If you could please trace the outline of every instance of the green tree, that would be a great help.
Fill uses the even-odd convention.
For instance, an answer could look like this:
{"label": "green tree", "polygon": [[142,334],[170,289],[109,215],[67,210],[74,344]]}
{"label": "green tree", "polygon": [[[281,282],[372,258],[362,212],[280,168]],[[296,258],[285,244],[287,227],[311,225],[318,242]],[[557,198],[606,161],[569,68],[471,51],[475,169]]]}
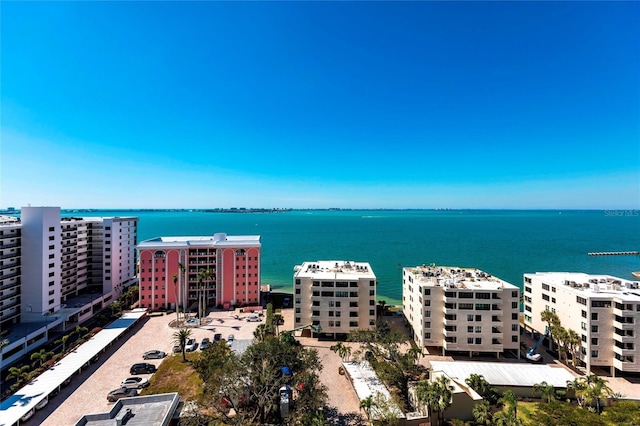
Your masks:
{"label": "green tree", "polygon": [[183,359],[183,362],[187,362],[186,355],[186,344],[192,334],[191,329],[183,328],[173,333],[173,341],[179,345],[180,347]]}
{"label": "green tree", "polygon": [[640,407],[636,401],[617,401],[612,406],[605,408],[602,414],[603,418],[605,418],[608,423],[612,424],[629,425],[640,425]]}
{"label": "green tree", "polygon": [[475,404],[472,410],[472,414],[477,424],[482,425],[491,425],[491,413],[490,406],[488,401],[482,401]]}
{"label": "green tree", "polygon": [[31,367],[27,365],[23,366],[17,367],[10,367],[7,374],[6,379],[9,380],[15,378],[19,381],[25,380],[30,376]]}
{"label": "green tree", "polygon": [[47,351],[45,349],[41,349],[40,351],[32,353],[30,357],[31,361],[37,361],[39,366],[42,366],[44,362],[51,358],[54,354],[53,352]]}
{"label": "green tree", "polygon": [[441,374],[437,379],[432,381],[426,380],[420,381],[416,387],[416,396],[419,401],[427,406],[430,412],[430,416],[431,418],[435,413],[441,426],[444,422],[444,411],[452,404],[453,389],[448,378]]}
{"label": "green tree", "polygon": [[77,325],[75,328],[73,333],[77,334],[80,337],[87,333],[88,332],[88,328],[80,325]]}
{"label": "green tree", "polygon": [[208,284],[211,279],[213,275],[212,271],[208,269],[201,269],[197,277],[198,295],[198,318],[202,319],[205,315],[206,304],[205,299],[208,289]]}
{"label": "green tree", "polygon": [[506,407],[508,411],[512,412],[513,416],[517,418],[517,398],[514,392],[510,390],[506,390],[503,394],[499,401],[502,405]]}
{"label": "green tree", "polygon": [[541,398],[545,400],[549,403],[554,399],[555,393],[555,388],[551,385],[550,385],[545,381],[534,385],[532,391],[533,391],[533,395],[540,394]]}
{"label": "green tree", "polygon": [[[259,324],[254,331],[254,337],[256,341],[260,342],[264,341],[268,334],[268,328],[266,324]],[[282,333],[285,334],[287,333]]]}
{"label": "green tree", "polygon": [[62,344],[62,352],[65,353],[66,351],[66,345],[71,336],[72,335],[63,335],[61,338],[55,341],[55,344]]}
{"label": "green tree", "polygon": [[518,418],[516,414],[510,409],[499,411],[493,415],[493,424],[496,426],[520,426],[524,423],[522,419]]}
{"label": "green tree", "polygon": [[598,414],[601,412],[601,408],[600,403],[603,398],[608,397],[614,392],[607,386],[606,381],[602,378],[593,374],[590,374],[584,378],[586,381],[588,390],[587,393],[587,403],[591,403],[595,402],[596,406],[596,411]]}
{"label": "green tree", "polygon": [[549,310],[544,310],[541,314],[541,319],[543,322],[547,322],[548,326],[547,327],[548,332],[551,333],[550,338],[549,349],[553,349],[553,341],[554,337],[552,333],[554,327],[557,327],[560,323],[559,316],[558,318],[557,314]]}
{"label": "green tree", "polygon": [[376,406],[373,397],[370,395],[364,399],[361,400],[359,405],[359,409],[364,410],[365,413],[367,417],[368,423],[371,424],[372,420],[371,410]]}
{"label": "green tree", "polygon": [[275,329],[275,335],[277,336],[279,333],[279,326],[284,325],[284,317],[280,314],[274,314],[273,317],[272,321],[273,329]]}
{"label": "green tree", "polygon": [[580,348],[581,342],[581,338],[579,334],[575,331],[571,329],[567,329],[567,343],[569,347],[569,351],[571,355],[573,366],[577,365],[578,356],[577,358],[578,351],[579,346]]}

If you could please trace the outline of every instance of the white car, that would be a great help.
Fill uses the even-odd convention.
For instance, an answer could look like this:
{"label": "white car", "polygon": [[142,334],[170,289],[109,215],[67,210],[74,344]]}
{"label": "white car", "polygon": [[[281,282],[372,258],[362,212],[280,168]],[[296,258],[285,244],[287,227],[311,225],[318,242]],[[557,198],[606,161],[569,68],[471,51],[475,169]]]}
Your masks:
{"label": "white car", "polygon": [[150,385],[148,379],[140,377],[130,377],[121,382],[121,387],[131,389],[140,389],[148,387]]}
{"label": "white car", "polygon": [[263,320],[258,316],[250,316],[245,320],[248,322],[260,322]]}
{"label": "white car", "polygon": [[194,351],[196,347],[196,343],[195,339],[191,338],[189,339],[188,339],[185,345],[185,352],[189,352]]}

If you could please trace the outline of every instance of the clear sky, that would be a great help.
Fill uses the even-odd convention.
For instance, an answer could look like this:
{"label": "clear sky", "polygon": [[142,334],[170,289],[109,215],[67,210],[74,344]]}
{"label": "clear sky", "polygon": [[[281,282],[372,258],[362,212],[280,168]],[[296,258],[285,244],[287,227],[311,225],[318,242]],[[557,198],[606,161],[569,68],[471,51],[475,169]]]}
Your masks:
{"label": "clear sky", "polygon": [[148,2],[1,2],[1,159],[0,206],[53,205],[68,208],[205,208],[209,207],[376,208],[561,208],[640,209],[640,2]]}

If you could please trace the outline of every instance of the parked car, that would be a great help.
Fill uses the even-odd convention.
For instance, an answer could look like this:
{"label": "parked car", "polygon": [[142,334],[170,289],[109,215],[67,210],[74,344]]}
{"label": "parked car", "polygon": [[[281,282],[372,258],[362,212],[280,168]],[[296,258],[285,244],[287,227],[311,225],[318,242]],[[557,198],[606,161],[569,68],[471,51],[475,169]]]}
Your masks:
{"label": "parked car", "polygon": [[123,387],[112,391],[108,394],[107,399],[110,402],[114,402],[122,398],[132,397],[137,395],[137,391],[135,389],[125,388]]}
{"label": "parked car", "polygon": [[188,352],[194,351],[196,348],[196,340],[193,338],[189,338],[191,339],[188,339],[185,345],[185,351]]}
{"label": "parked car", "polygon": [[40,402],[35,405],[36,410],[39,410],[43,408],[47,405],[49,401],[48,397],[43,398]]}
{"label": "parked car", "polygon": [[258,316],[254,316],[256,315],[247,317],[246,321],[249,322],[260,322],[263,320]]}
{"label": "parked car", "polygon": [[227,340],[229,342],[233,342],[235,338],[233,334],[229,334]]}
{"label": "parked car", "polygon": [[214,335],[214,341],[221,341],[222,339],[222,335],[221,333],[217,333],[215,334]]}
{"label": "parked car", "polygon": [[174,353],[178,353],[182,351],[181,346],[179,342],[175,342],[173,346],[173,351]]}
{"label": "parked car", "polygon": [[210,339],[208,338],[204,338],[201,343],[200,346],[200,350],[204,350],[208,348],[210,345]]}
{"label": "parked car", "polygon": [[121,382],[121,387],[131,389],[142,389],[148,387],[150,384],[147,378],[137,377],[130,377]]}
{"label": "parked car", "polygon": [[133,365],[130,369],[130,374],[134,375],[139,374],[148,374],[153,373],[157,370],[156,369],[155,365],[147,363],[138,363]]}
{"label": "parked car", "polygon": [[152,350],[145,352],[143,355],[143,359],[147,360],[148,359],[161,359],[165,357],[166,353],[162,351],[158,350]]}

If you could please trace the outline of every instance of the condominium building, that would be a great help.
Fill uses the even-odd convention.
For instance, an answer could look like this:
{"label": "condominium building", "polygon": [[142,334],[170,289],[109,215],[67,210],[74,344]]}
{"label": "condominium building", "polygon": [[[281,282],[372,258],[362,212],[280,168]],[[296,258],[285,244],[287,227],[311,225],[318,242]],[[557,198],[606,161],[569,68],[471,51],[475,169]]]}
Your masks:
{"label": "condominium building", "polygon": [[516,351],[519,357],[519,288],[492,275],[474,268],[445,267],[423,265],[412,268],[403,268],[403,312],[412,329],[413,338],[419,349],[430,346],[442,348],[443,355],[449,352],[494,353],[498,356],[508,350]]}
{"label": "condominium building", "polygon": [[137,217],[88,217],[62,217],[60,207],[29,207],[21,208],[19,218],[4,218],[0,224],[0,328],[10,343],[2,349],[2,366],[6,365],[26,352],[46,342],[51,331],[62,332],[68,327],[88,319],[120,295],[127,286],[137,283],[135,251],[137,236]]}
{"label": "condominium building", "polygon": [[640,282],[623,279],[608,275],[594,275],[582,273],[554,272],[541,272],[533,274],[524,274],[524,327],[544,333],[549,325],[541,320],[541,313],[546,310],[556,313],[563,328],[573,330],[581,336],[581,344],[577,356],[590,373],[593,366],[608,368],[613,376],[617,372],[640,372],[640,334],[637,330],[640,323]]}
{"label": "condominium building", "polygon": [[343,261],[318,261],[304,263],[295,267],[294,280],[294,327],[314,326],[314,332],[335,337],[342,337],[355,329],[370,329],[375,326],[376,318],[376,277],[369,263],[365,262]]}
{"label": "condominium building", "polygon": [[206,307],[223,307],[257,305],[260,301],[260,259],[261,247],[260,236],[255,235],[243,236],[231,236],[224,233],[217,233],[211,236],[193,236],[160,237],[141,242],[138,246],[140,265],[139,273],[140,281],[140,306],[152,309],[173,309],[180,307],[195,312],[201,299]]}

